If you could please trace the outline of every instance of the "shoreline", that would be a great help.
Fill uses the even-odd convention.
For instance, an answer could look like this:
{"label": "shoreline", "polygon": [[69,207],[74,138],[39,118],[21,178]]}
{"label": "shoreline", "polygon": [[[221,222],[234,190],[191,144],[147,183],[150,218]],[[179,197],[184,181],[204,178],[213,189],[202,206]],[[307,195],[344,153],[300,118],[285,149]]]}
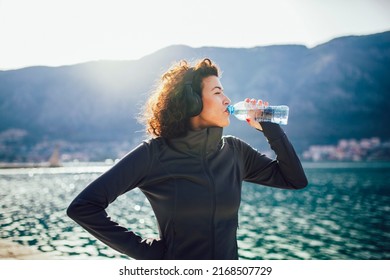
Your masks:
{"label": "shoreline", "polygon": [[78,256],[59,255],[54,252],[42,252],[35,248],[31,247],[27,245],[22,245],[10,239],[0,239],[0,262],[3,260],[106,260],[110,258],[87,256],[82,256],[76,255]]}
{"label": "shoreline", "polygon": [[0,260],[48,260],[61,259],[63,258],[49,253],[42,252],[28,246],[18,244],[18,243],[8,239],[0,239]]}

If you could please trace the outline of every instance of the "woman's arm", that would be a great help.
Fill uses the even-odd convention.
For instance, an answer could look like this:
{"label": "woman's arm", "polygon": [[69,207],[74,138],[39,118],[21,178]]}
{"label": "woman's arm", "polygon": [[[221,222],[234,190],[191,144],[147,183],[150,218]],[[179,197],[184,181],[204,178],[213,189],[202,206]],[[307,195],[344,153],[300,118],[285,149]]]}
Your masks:
{"label": "woman's arm", "polygon": [[161,259],[163,255],[163,244],[159,241],[151,242],[146,242],[140,237],[110,219],[105,210],[118,196],[142,184],[149,169],[152,161],[150,150],[145,143],[137,147],[123,158],[114,166],[91,183],[76,197],[67,209],[68,216],[74,220],[91,234],[112,248],[133,258],[138,259]]}
{"label": "woman's arm", "polygon": [[308,182],[300,161],[292,145],[284,132],[278,124],[263,122],[261,124],[262,131],[269,142],[271,148],[277,156],[275,160],[269,158],[253,149],[248,145],[243,145],[244,177],[245,181],[281,188],[292,189],[300,189],[306,187]]}

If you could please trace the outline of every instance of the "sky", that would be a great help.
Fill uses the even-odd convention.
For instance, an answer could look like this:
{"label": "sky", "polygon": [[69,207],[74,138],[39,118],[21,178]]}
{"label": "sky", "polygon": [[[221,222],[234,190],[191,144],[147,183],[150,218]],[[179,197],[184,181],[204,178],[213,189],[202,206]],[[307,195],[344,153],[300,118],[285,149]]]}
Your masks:
{"label": "sky", "polygon": [[242,47],[246,48],[279,44],[301,44],[311,48],[337,37],[351,35],[366,35],[390,30],[390,0],[192,0],[56,0],[0,0],[0,70],[16,69],[35,65],[58,66],[97,60],[129,60],[138,59],[167,46],[181,44],[193,47],[211,46],[218,47]]}

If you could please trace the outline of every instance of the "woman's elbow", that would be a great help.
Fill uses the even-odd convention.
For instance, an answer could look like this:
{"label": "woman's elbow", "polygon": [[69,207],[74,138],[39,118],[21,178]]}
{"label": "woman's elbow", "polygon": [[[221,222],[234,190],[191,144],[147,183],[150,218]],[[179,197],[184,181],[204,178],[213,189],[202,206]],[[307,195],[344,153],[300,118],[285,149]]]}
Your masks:
{"label": "woman's elbow", "polygon": [[78,208],[75,202],[73,201],[68,207],[66,211],[67,216],[71,218],[73,220],[77,221],[79,216],[79,212],[77,208]]}
{"label": "woman's elbow", "polygon": [[308,183],[308,181],[306,177],[306,176],[302,178],[298,181],[294,182],[293,187],[293,189],[300,190],[298,189],[302,189],[306,187],[307,187]]}

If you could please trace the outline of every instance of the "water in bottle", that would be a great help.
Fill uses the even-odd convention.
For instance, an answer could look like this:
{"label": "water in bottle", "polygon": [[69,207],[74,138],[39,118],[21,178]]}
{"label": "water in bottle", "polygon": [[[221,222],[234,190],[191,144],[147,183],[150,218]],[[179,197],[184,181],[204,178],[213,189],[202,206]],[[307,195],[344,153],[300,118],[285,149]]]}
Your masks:
{"label": "water in bottle", "polygon": [[271,122],[279,124],[286,125],[288,121],[289,107],[285,105],[273,106],[264,106],[254,105],[250,103],[242,101],[237,103],[233,105],[228,105],[227,110],[230,114],[236,116],[240,120],[247,120],[248,116],[252,116],[256,121],[261,122]]}

